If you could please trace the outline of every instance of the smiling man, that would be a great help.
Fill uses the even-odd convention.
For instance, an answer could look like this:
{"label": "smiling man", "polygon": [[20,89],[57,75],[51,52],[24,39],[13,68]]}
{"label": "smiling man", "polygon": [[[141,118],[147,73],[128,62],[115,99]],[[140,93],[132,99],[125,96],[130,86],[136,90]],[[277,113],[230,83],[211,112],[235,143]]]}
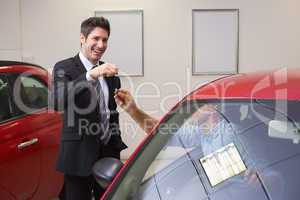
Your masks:
{"label": "smiling man", "polygon": [[81,47],[80,51],[76,56],[61,61],[55,64],[53,71],[53,86],[52,91],[54,108],[63,112],[63,126],[62,130],[60,150],[57,163],[57,169],[65,174],[64,198],[68,200],[90,200],[94,194],[95,199],[99,199],[102,192],[91,174],[91,170],[94,163],[100,158],[109,156],[110,157],[120,158],[120,151],[128,147],[121,140],[119,125],[119,115],[116,109],[117,106],[113,96],[115,89],[120,88],[120,79],[116,76],[118,72],[118,68],[114,65],[100,60],[106,50],[110,31],[110,26],[108,20],[102,17],[91,17],[82,22],[81,27],[80,39]]}

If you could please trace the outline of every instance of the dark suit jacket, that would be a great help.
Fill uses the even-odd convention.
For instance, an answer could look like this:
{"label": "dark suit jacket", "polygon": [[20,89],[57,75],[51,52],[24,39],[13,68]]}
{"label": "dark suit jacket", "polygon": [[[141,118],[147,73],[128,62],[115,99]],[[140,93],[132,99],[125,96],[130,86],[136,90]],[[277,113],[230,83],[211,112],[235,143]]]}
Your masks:
{"label": "dark suit jacket", "polygon": [[78,53],[76,56],[59,62],[55,65],[53,70],[52,99],[54,109],[63,112],[63,126],[61,136],[61,142],[57,165],[57,170],[69,175],[84,176],[90,176],[93,164],[102,157],[109,156],[120,158],[120,151],[128,147],[121,140],[119,125],[119,114],[116,110],[117,106],[113,96],[115,88],[120,88],[120,79],[117,77],[110,77],[105,79],[109,89],[109,96],[110,122],[110,129],[112,136],[108,144],[104,146],[99,140],[99,136],[103,134],[100,128],[100,112],[98,101],[94,87],[90,82],[86,80],[86,70],[84,66],[81,62]]}

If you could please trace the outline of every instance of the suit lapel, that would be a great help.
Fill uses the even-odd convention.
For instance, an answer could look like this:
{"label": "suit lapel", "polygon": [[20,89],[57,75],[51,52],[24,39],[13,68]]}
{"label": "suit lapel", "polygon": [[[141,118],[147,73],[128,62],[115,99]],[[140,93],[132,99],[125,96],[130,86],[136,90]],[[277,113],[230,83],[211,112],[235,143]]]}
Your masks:
{"label": "suit lapel", "polygon": [[[109,103],[108,107],[110,110],[111,106],[111,97],[113,94],[112,82],[110,77],[104,77],[104,79],[108,87],[108,105]],[[103,61],[99,61],[99,65],[105,64],[104,63]]]}
{"label": "suit lapel", "polygon": [[79,75],[80,75],[87,72],[83,64],[80,59],[79,54],[77,54],[77,55],[73,57],[74,62],[75,64],[74,69],[75,67],[74,71],[71,72],[79,73]]}

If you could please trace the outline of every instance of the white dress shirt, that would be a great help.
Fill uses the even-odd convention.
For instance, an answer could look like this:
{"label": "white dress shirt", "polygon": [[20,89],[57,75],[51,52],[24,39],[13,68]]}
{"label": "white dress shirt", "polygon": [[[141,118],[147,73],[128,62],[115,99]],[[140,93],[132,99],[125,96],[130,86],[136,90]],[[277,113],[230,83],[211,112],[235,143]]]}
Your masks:
{"label": "white dress shirt", "polygon": [[[109,113],[108,103],[109,99],[109,93],[108,86],[106,82],[103,77],[99,77],[98,79],[100,83],[102,90],[104,94],[105,100],[105,104],[107,113]],[[86,76],[86,77],[88,81],[92,81],[93,80],[88,73],[89,69],[90,71],[94,65],[80,52],[79,55],[80,59],[84,66],[87,71]]]}

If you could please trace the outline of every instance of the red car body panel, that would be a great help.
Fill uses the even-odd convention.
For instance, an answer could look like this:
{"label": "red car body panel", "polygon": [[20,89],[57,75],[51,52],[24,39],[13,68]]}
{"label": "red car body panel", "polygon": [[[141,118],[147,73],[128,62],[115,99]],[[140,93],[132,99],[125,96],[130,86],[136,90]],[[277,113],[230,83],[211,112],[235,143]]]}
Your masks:
{"label": "red car body panel", "polygon": [[[63,182],[63,175],[55,171],[55,164],[59,146],[61,127],[62,129],[61,116],[58,112],[46,108],[38,111],[32,114],[24,115],[0,124],[0,195],[1,199],[31,199],[35,200],[46,199],[57,197],[62,186]],[[46,70],[33,66],[20,64],[8,66],[0,67],[0,74],[17,73],[27,73],[36,76],[48,86],[50,83],[49,79],[50,75]],[[38,139],[37,143],[21,150],[17,148],[18,145],[33,139]]]}
{"label": "red car body panel", "polygon": [[227,99],[260,99],[269,100],[273,99],[284,100],[300,100],[300,92],[299,88],[300,82],[300,69],[279,69],[279,70],[245,74],[240,74],[222,77],[199,87],[199,88],[189,94],[174,106],[160,121],[148,136],[143,140],[125,163],[112,182],[108,187],[105,193],[100,200],[105,200],[124,173],[129,163],[134,162],[135,158],[146,143],[151,140],[155,131],[162,121],[184,101],[196,100]]}
{"label": "red car body panel", "polygon": [[186,98],[190,100],[195,99],[266,99],[289,100],[299,100],[300,98],[299,84],[300,76],[300,69],[283,69],[269,72],[263,72],[248,74],[240,74],[227,77],[217,80],[205,85],[192,93]]}
{"label": "red car body panel", "polygon": [[15,73],[27,73],[38,76],[41,80],[42,79],[49,87],[51,82],[50,81],[51,75],[46,70],[42,68],[38,68],[33,66],[27,65],[12,65],[10,66],[1,67],[0,69],[0,73],[10,73],[8,72]]}

